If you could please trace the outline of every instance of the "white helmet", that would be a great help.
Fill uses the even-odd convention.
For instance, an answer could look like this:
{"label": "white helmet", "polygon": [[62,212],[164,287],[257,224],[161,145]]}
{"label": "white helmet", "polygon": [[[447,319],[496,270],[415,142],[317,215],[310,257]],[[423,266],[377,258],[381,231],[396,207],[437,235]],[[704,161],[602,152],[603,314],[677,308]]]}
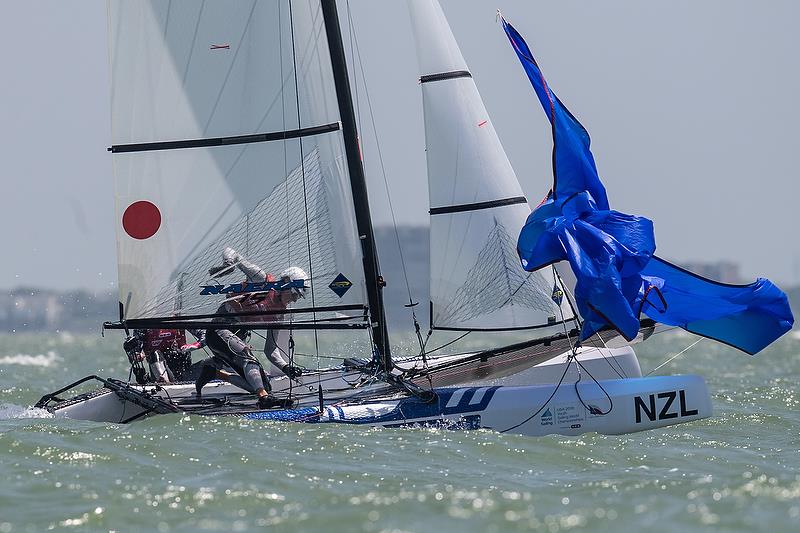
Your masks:
{"label": "white helmet", "polygon": [[306,282],[310,281],[306,273],[302,268],[295,266],[291,266],[281,272],[280,277],[281,280],[288,280],[292,282],[302,280],[304,286],[300,287],[292,287],[292,290],[296,292],[300,297],[305,297]]}

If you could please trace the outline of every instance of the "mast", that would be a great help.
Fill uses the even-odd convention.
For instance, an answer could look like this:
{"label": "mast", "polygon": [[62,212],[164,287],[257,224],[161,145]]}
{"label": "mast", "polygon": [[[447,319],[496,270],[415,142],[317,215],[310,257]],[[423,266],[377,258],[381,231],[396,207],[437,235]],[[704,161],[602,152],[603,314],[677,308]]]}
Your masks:
{"label": "mast", "polygon": [[372,331],[382,365],[387,372],[391,370],[392,365],[382,293],[383,280],[380,275],[365,178],[361,158],[354,110],[336,4],[336,0],[321,0],[321,4],[325,26],[342,126],[345,150],[359,238],[361,242],[364,271],[369,305],[372,317]]}

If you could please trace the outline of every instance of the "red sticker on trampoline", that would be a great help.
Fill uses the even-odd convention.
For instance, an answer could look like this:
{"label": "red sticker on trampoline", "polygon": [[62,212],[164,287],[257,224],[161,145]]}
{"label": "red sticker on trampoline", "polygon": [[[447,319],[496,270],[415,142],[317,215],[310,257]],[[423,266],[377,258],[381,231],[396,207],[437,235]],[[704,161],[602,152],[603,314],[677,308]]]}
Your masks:
{"label": "red sticker on trampoline", "polygon": [[161,223],[161,214],[158,208],[152,203],[148,201],[137,201],[128,206],[125,211],[122,218],[122,224],[124,229],[128,235],[135,239],[142,240],[150,238],[159,230]]}

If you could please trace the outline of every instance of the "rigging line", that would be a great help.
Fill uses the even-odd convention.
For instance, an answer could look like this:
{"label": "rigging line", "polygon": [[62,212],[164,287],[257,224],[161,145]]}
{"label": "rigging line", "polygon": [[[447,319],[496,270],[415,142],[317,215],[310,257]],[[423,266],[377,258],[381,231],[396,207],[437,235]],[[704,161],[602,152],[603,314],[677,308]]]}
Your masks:
{"label": "rigging line", "polygon": [[[560,274],[553,263],[552,267],[554,275],[564,292],[567,297],[567,301],[573,314],[572,320],[574,320],[576,324],[577,329],[582,329],[582,323],[574,301],[573,296],[569,289],[564,282]],[[563,308],[562,313],[563,315]]]}
{"label": "rigging line", "polygon": [[[573,303],[573,299],[574,297],[562,279],[554,263],[552,267],[554,275],[557,279],[567,297],[567,301],[573,313],[573,316],[578,329],[582,329],[582,323],[579,317],[576,307]],[[622,378],[628,377],[621,363],[612,357],[610,361],[606,356],[601,349],[597,347],[598,351],[609,366],[616,374]],[[604,348],[609,349],[603,337],[597,331],[597,335]]]}
{"label": "rigging line", "polygon": [[473,332],[471,331],[467,331],[467,332],[453,340],[446,343],[445,344],[433,349],[427,351],[426,354],[430,354],[442,349],[455,343],[459,341],[464,338],[471,333]]}
{"label": "rigging line", "polygon": [[[589,371],[583,364],[579,362],[576,357],[575,362],[578,369],[578,379],[574,384],[576,394],[580,402],[589,413],[595,415],[604,416],[610,413],[613,409],[613,400],[607,391],[603,386]],[[604,412],[598,408],[587,405],[583,400],[578,389],[578,384],[581,380],[581,370],[585,371],[606,396],[609,401],[609,409]]]}
{"label": "rigging line", "polygon": [[194,30],[192,40],[182,78],[183,85],[185,86],[186,80],[193,56],[193,54],[195,47],[200,23],[206,3],[206,0],[203,0],[201,4]]}
{"label": "rigging line", "polygon": [[562,384],[565,378],[570,367],[570,365],[566,363],[564,371],[559,381],[554,388],[551,394],[545,402],[541,406],[537,411],[521,422],[507,429],[499,431],[501,433],[506,433],[515,429],[521,426],[531,420],[541,412],[551,401]]}
{"label": "rigging line", "polygon": [[163,37],[166,42],[166,39],[169,26],[170,17],[172,5],[172,0],[168,0],[167,11],[164,26],[164,27]]}
{"label": "rigging line", "polygon": [[704,340],[704,337],[700,337],[699,339],[670,358],[663,363],[659,365],[646,374],[645,373],[645,377],[650,375],[654,372],[665,366],[678,357],[695,346],[699,343]]}
{"label": "rigging line", "polygon": [[[623,380],[627,375],[620,363],[615,360],[614,358],[608,359],[601,348],[597,347],[596,348],[610,368]],[[570,306],[573,311],[573,315],[576,320],[577,325],[581,328],[580,322],[577,319],[577,314],[574,307],[572,305],[570,298],[570,294],[568,289],[564,283],[562,279],[555,266],[556,265],[552,265],[552,269],[554,274],[554,278],[557,279],[559,284],[561,285],[562,289],[567,296],[567,300]],[[571,347],[575,356],[575,360],[579,367],[583,367],[577,359],[577,353],[575,348],[572,348],[571,341],[567,333],[567,337],[570,342]],[[562,318],[562,322],[566,331],[566,322],[563,311],[563,307],[559,305],[560,310]],[[604,348],[608,349],[605,341],[598,331],[597,335]],[[577,392],[577,381],[576,383],[576,392],[580,400],[580,396]],[[616,365],[612,364],[612,360]],[[611,403],[613,407],[613,402],[611,402]],[[580,374],[580,368],[579,371]]]}
{"label": "rigging line", "polygon": [[[223,218],[228,215],[228,213],[232,207],[236,204],[236,200],[231,200],[212,224],[208,228],[205,232],[202,239],[198,240],[194,246],[186,255],[187,259],[176,268],[177,271],[185,268],[184,266],[189,260],[201,245],[218,225]],[[312,221],[316,221],[321,215],[316,216],[311,218]],[[297,224],[297,230],[301,230],[302,223]],[[257,206],[257,207],[263,203],[263,199]],[[272,242],[278,242],[279,239],[276,239]],[[288,183],[284,183],[286,187],[288,187]],[[287,175],[287,180],[283,180],[286,182],[289,180]],[[226,178],[227,180],[228,174],[227,173]],[[280,186],[281,185],[277,185],[276,188]],[[161,305],[157,303],[156,305]]]}
{"label": "rigging line", "polygon": [[[229,208],[236,202],[231,201],[222,212],[222,213],[215,222],[211,226],[207,231],[204,237],[208,235],[218,224],[218,223],[228,212]],[[284,147],[284,175],[288,174],[287,166],[286,145],[286,141],[285,137],[283,141]],[[226,177],[228,176],[235,166],[241,156],[245,152],[242,150],[234,163],[231,167],[226,173]],[[283,88],[286,84],[290,78],[286,78],[288,79],[282,83],[282,89],[280,93],[281,102],[284,103],[284,92]],[[283,121],[283,131],[286,131],[285,124],[286,126],[285,113],[285,105],[286,104],[282,105]],[[283,68],[282,53],[282,45],[283,41],[281,36],[280,42],[281,50],[280,58],[281,68],[281,73]],[[274,101],[270,104],[269,109],[271,109],[277,101],[278,97],[277,95]],[[255,3],[252,10],[251,8],[250,18],[252,18],[253,11],[255,7]],[[287,235],[287,246],[289,246],[290,237]],[[285,184],[287,191],[287,203],[288,201],[288,184]],[[153,309],[154,308],[161,304],[157,302],[153,305]],[[262,118],[261,122],[263,122],[266,117],[266,115]],[[281,80],[283,80],[283,72],[281,75]],[[195,36],[196,38],[197,27],[195,30]],[[203,8],[201,5],[201,15]],[[279,15],[279,24],[281,18]],[[200,20],[198,17],[198,25]],[[192,253],[196,250],[196,246]],[[248,18],[248,25],[250,21]],[[204,7],[205,3],[204,1],[203,5]],[[197,242],[203,242],[203,240]],[[245,29],[246,34],[247,29]],[[242,36],[244,36],[244,32]],[[188,64],[187,67],[188,70]],[[218,98],[219,101],[219,95]]]}
{"label": "rigging line", "polygon": [[[282,105],[284,105],[284,101],[283,99],[285,86],[288,84],[292,77],[293,76],[287,75],[285,79],[283,76],[283,56],[281,51],[279,60],[281,64],[281,90],[278,95],[276,95],[267,107],[256,127],[256,131],[260,130],[270,113],[272,109],[276,104],[280,97]],[[245,144],[239,152],[225,173],[225,179],[227,180],[242,158],[250,146]],[[308,51],[311,47],[311,43],[315,41],[312,39],[306,44],[306,48],[303,53],[303,56],[307,55]],[[282,110],[283,118],[284,130],[285,132],[285,106]],[[230,203],[222,213],[226,215],[228,211],[233,203]],[[282,34],[281,32],[280,45],[282,51]],[[281,15],[278,18],[280,23]],[[284,174],[288,173],[287,169]],[[205,5],[205,0],[204,1],[203,5]],[[290,2],[292,0],[286,0]]]}
{"label": "rigging line", "polygon": [[[286,113],[285,90],[286,82],[284,81],[283,40],[283,27],[282,20],[283,14],[282,10],[283,2],[278,2],[278,24],[279,46],[279,56],[281,83],[280,97],[281,101],[282,123],[283,131],[286,131]],[[287,257],[291,264],[291,227],[289,215],[289,194],[288,171],[288,159],[287,140],[284,138],[283,143],[284,171],[283,175],[285,176],[284,185],[285,190],[287,231],[286,235]],[[266,118],[266,114],[262,118],[262,123]],[[291,0],[286,1],[291,3]]]}
{"label": "rigging line", "polygon": [[[563,326],[566,338],[569,344],[572,353],[572,357],[577,357],[577,347],[573,344],[567,327],[566,320],[563,313],[563,308],[559,307],[562,318],[561,322]],[[570,361],[568,359],[567,366],[569,366]]]}
{"label": "rigging line", "polygon": [[237,42],[236,49],[232,58],[224,79],[219,91],[217,97],[204,127],[203,132],[207,132],[213,118],[215,114],[230,77],[232,71],[238,57],[239,52],[243,48],[242,43],[245,36],[250,26],[257,3],[257,0],[253,0],[252,6],[243,30]]}
{"label": "rigging line", "polygon": [[[612,356],[611,359],[607,358],[605,354],[601,348],[597,347],[598,352],[600,353],[604,360],[620,378],[624,378],[628,377],[625,371],[620,362],[616,361]],[[604,349],[609,350],[609,354],[611,354],[611,349],[607,345],[604,339],[598,334],[597,334],[602,344]]]}
{"label": "rigging line", "polygon": [[[386,191],[389,208],[391,216],[401,264],[410,304],[413,303],[413,298],[408,277],[407,269],[398,229],[395,212],[393,205],[389,184],[376,124],[371,98],[358,43],[357,36],[353,31],[353,24],[351,16],[349,0],[347,0],[348,15],[351,37],[351,56],[354,49],[358,59],[358,65],[361,71],[361,76],[371,122],[373,133],[375,137],[376,150]],[[356,89],[356,106],[359,118],[359,125],[361,116],[358,98],[358,83],[355,83]],[[411,308],[413,316],[415,311]]]}
{"label": "rigging line", "polygon": [[[308,249],[308,253],[310,284],[310,288],[312,303],[312,307],[315,308],[315,299],[313,266],[308,211],[308,203],[306,187],[306,178],[304,148],[302,139],[300,139],[299,146],[300,151],[302,182],[303,182],[303,201],[306,225],[306,237]],[[289,13],[294,77],[297,123],[301,125],[299,86],[297,69],[293,10],[291,0],[288,1]],[[319,347],[318,330],[314,329],[314,335],[317,371],[320,371]],[[313,320],[316,321],[316,310],[312,314]],[[318,384],[320,379],[318,375]]]}
{"label": "rigging line", "polygon": [[[564,326],[568,341],[570,342],[570,346],[572,350],[575,361],[578,366],[579,370],[578,371],[580,376],[580,368],[582,368],[581,363],[577,359],[577,348],[572,346],[572,342],[570,337],[568,333],[566,333],[566,320],[563,311],[563,307],[559,305],[560,312],[562,317],[562,323]],[[598,350],[603,358],[613,371],[621,378],[628,377],[625,375],[624,368],[623,370],[620,364],[619,370],[613,365],[609,361],[606,357],[602,350],[598,346],[596,349]],[[558,280],[562,288],[567,295],[568,291],[563,282],[554,265],[552,266],[555,277],[556,275]],[[607,347],[605,341],[602,336],[598,334],[601,342],[607,350]],[[577,391],[577,381],[576,383],[576,392],[580,400],[580,395]],[[568,302],[569,304],[569,298],[567,298]],[[622,373],[619,373],[621,369]],[[613,407],[613,401],[612,404]]]}
{"label": "rigging line", "polygon": [[[602,350],[598,346],[597,349],[605,361],[617,374],[622,378],[628,377],[621,363],[614,358],[608,359]],[[605,340],[599,332],[596,332],[596,334],[604,348],[608,350],[611,354],[611,350],[609,349]],[[553,266],[554,270],[556,268]]]}
{"label": "rigging line", "polygon": [[[285,78],[283,72],[283,56],[281,51],[280,57],[281,67],[281,89],[278,96],[277,94],[266,108],[255,129],[256,131],[260,130],[280,98],[283,105],[284,88],[288,85],[293,76],[287,74]],[[229,167],[225,174],[226,180],[237,166],[249,147],[246,145],[241,150]],[[306,58],[315,40],[312,37],[306,44],[300,58]],[[301,73],[304,77],[311,67],[303,67],[306,69]],[[279,24],[281,21],[281,16],[279,13]],[[282,39],[280,45],[282,51]],[[285,114],[285,108],[281,111]],[[281,5],[279,3],[279,11]],[[287,0],[289,3],[291,0]]]}
{"label": "rigging line", "polygon": [[[346,7],[348,23],[348,30],[350,42],[350,51],[351,55],[350,64],[353,70],[352,74],[354,94],[355,113],[359,131],[363,131],[363,127],[361,121],[360,101],[358,91],[358,82],[355,57],[354,44],[354,36],[352,14],[350,4],[350,0],[346,0]],[[363,78],[363,64],[362,67],[362,80]],[[366,88],[366,80],[364,79],[364,84]],[[362,149],[362,160],[364,156]]]}

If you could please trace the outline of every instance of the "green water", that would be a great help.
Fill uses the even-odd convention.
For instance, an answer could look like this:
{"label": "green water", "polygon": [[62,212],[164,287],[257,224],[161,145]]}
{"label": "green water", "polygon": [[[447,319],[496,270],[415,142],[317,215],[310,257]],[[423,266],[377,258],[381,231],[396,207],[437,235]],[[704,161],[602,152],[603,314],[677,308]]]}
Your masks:
{"label": "green water", "polygon": [[[103,531],[273,530],[278,531],[687,531],[709,529],[717,531],[800,531],[800,397],[800,335],[795,331],[755,358],[705,340],[661,372],[704,374],[713,393],[714,418],[656,431],[616,437],[599,436],[531,438],[477,431],[367,429],[347,426],[286,424],[166,415],[127,426],[42,418],[28,408],[39,396],[87,374],[127,376],[118,338],[14,335],[0,337],[0,532],[56,529]],[[689,336],[664,334],[636,348],[645,372],[694,341]]]}

